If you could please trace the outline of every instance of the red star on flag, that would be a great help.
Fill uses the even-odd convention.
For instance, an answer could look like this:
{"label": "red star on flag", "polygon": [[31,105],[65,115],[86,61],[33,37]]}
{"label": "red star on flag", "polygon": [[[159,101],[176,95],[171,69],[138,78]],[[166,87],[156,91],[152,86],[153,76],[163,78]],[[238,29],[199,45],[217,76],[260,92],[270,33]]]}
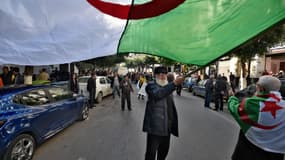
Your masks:
{"label": "red star on flag", "polygon": [[272,102],[268,101],[269,102],[264,102],[265,106],[261,111],[262,112],[271,112],[272,116],[275,118],[276,118],[276,114],[277,110],[283,109],[284,108],[276,104],[276,102]]}

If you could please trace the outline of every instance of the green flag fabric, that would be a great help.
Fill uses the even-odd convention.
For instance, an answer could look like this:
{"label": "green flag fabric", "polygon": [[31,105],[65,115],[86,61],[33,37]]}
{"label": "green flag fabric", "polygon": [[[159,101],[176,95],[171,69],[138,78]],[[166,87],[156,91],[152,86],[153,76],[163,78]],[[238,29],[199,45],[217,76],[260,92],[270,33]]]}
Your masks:
{"label": "green flag fabric", "polygon": [[[183,63],[201,65],[205,65],[218,58],[275,24],[281,21],[285,18],[285,0],[199,0],[187,0],[174,9],[162,15],[138,20],[129,20],[124,33],[121,39],[118,51],[119,54],[131,52],[138,53],[144,53],[169,58]],[[142,3],[141,1],[136,3]]]}

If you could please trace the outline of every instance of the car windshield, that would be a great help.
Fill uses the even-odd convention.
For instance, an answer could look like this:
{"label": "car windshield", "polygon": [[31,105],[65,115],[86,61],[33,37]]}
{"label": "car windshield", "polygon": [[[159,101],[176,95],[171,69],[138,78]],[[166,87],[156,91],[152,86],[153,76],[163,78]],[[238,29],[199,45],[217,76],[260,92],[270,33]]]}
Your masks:
{"label": "car windshield", "polygon": [[36,89],[34,90],[30,90],[32,91],[24,92],[23,94],[14,97],[13,102],[16,103],[25,105],[34,106],[45,104],[49,102],[49,98],[48,97],[43,89]]}
{"label": "car windshield", "polygon": [[78,82],[81,83],[87,83],[87,82],[89,78],[90,77],[82,77],[78,79]]}
{"label": "car windshield", "polygon": [[52,87],[54,88],[49,88],[48,90],[52,98],[56,101],[63,100],[68,98],[72,98],[73,97],[72,92],[71,92],[68,90],[64,88],[56,87]]}

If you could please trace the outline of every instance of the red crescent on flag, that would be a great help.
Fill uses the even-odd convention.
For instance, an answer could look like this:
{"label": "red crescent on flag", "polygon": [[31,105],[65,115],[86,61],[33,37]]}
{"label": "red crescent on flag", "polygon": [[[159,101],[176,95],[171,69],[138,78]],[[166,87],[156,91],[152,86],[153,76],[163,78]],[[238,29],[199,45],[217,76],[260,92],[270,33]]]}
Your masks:
{"label": "red crescent on flag", "polygon": [[149,2],[143,4],[125,5],[117,4],[109,2],[105,2],[101,0],[87,0],[90,4],[102,12],[109,15],[122,19],[140,19],[153,17],[158,16],[167,12],[175,8],[184,2],[186,0],[153,0]]}
{"label": "red crescent on flag", "polygon": [[270,130],[275,128],[281,124],[282,122],[279,123],[271,126],[267,126],[257,123],[251,119],[250,118],[248,114],[246,113],[245,109],[245,105],[246,99],[244,99],[240,105],[238,109],[238,112],[240,116],[240,119],[244,122],[255,127],[266,130]]}

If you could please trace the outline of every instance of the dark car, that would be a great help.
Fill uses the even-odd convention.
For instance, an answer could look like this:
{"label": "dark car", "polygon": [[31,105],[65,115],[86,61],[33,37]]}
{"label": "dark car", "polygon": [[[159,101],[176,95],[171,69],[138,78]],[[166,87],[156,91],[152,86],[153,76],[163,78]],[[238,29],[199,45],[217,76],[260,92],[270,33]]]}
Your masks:
{"label": "dark car", "polygon": [[78,120],[84,120],[88,118],[88,112],[89,114],[87,99],[80,95],[75,95],[65,87],[62,87],[54,85],[45,85],[41,86],[26,86],[10,89],[0,89],[0,134],[1,138],[0,145],[0,160],[7,160],[22,159],[28,160],[32,159],[36,146],[65,128],[75,121]]}

